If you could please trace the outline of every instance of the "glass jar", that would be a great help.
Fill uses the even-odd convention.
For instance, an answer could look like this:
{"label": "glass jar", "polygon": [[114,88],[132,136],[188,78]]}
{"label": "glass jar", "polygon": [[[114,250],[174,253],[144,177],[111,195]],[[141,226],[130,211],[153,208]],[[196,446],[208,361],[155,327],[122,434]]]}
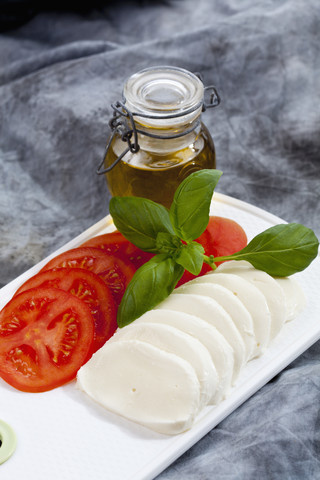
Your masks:
{"label": "glass jar", "polygon": [[[202,169],[215,169],[216,161],[214,144],[209,132],[201,120],[201,114],[206,108],[218,105],[220,100],[214,87],[205,87],[198,76],[181,68],[166,66],[146,69],[131,76],[125,83],[123,93],[123,101],[112,105],[114,115],[110,122],[112,132],[106,150],[105,157],[98,170],[98,174],[105,174],[110,193],[114,196],[138,196],[145,197],[169,207],[176,189],[183,179],[193,172]],[[207,89],[211,89],[211,102],[205,105],[204,94]]]}

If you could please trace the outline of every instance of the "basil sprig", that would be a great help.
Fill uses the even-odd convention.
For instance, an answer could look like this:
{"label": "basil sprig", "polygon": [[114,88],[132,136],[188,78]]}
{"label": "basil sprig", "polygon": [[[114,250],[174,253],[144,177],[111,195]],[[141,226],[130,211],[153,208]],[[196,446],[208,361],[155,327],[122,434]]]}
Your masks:
{"label": "basil sprig", "polygon": [[142,250],[156,254],[152,259],[137,270],[127,288],[120,304],[117,319],[119,327],[127,325],[165,299],[173,290],[186,269],[194,275],[199,275],[204,261],[214,269],[216,262],[226,260],[246,260],[256,268],[264,271],[273,276],[288,276],[307,268],[318,253],[319,241],[312,230],[300,224],[294,223],[277,225],[266,230],[258,235],[242,250],[232,255],[215,258],[204,254],[204,248],[195,240],[203,233],[208,224],[212,194],[223,172],[216,170],[202,170],[192,174],[181,183],[175,194],[170,210],[150,200],[137,197],[112,197],[109,207],[116,228],[130,241]]}
{"label": "basil sprig", "polygon": [[294,223],[282,224],[274,226],[257,235],[247,246],[237,253],[224,257],[215,257],[214,262],[226,260],[245,260],[251,263],[257,269],[265,271],[270,275],[280,277],[289,276],[305,269],[317,255],[319,243],[317,238],[312,230],[300,224]]}

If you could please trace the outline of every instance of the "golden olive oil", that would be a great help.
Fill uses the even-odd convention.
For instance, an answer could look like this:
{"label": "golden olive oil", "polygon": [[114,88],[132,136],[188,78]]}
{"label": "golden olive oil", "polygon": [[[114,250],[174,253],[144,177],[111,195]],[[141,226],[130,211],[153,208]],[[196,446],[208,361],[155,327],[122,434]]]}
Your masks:
{"label": "golden olive oil", "polygon": [[[167,207],[171,205],[174,193],[176,189],[183,179],[195,171],[202,169],[210,169],[216,167],[215,151],[213,142],[209,133],[204,125],[202,125],[199,133],[193,143],[177,151],[161,153],[159,152],[152,152],[140,149],[137,153],[128,152],[125,156],[110,172],[106,173],[106,177],[109,189],[112,196],[138,196],[148,198]],[[105,167],[110,166],[116,159],[119,155],[114,150],[114,145],[112,145],[105,158]],[[127,145],[120,140],[115,139],[113,143],[121,141],[123,151]]]}

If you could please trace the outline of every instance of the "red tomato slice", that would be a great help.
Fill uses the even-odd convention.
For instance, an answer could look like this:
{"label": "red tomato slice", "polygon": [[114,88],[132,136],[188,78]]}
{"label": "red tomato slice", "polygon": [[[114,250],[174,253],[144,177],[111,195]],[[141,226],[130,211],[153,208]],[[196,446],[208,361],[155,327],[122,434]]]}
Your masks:
{"label": "red tomato slice", "polygon": [[7,383],[20,390],[30,392],[40,392],[49,390],[62,385],[75,377],[78,370],[88,358],[94,335],[94,322],[89,308],[85,303],[72,295],[56,288],[36,288],[24,292],[12,298],[10,302],[0,311],[0,375]]}
{"label": "red tomato slice", "polygon": [[115,231],[110,233],[105,234],[94,237],[83,244],[82,247],[90,247],[99,248],[110,254],[118,254],[123,259],[124,257],[128,259],[136,268],[138,268],[149,260],[153,255],[153,254],[143,251],[134,245],[130,242],[119,232]]}
{"label": "red tomato slice", "polygon": [[87,270],[78,268],[60,268],[41,272],[27,280],[19,289],[16,293],[16,295],[26,290],[33,288],[43,288],[54,287],[66,291],[84,301],[88,306],[94,319],[95,329],[92,349],[92,353],[99,349],[113,334],[117,328],[116,313],[117,315],[116,305],[111,291],[104,281],[97,275]]}
{"label": "red tomato slice", "polygon": [[60,268],[80,268],[91,271],[103,279],[110,289],[113,295],[118,306],[126,288],[136,270],[134,266],[130,262],[122,260],[121,258],[114,255],[109,255],[99,248],[83,247],[79,247],[67,251],[55,257],[45,265],[41,271],[43,271]]}
{"label": "red tomato slice", "polygon": [[[227,218],[216,216],[211,216],[207,228],[203,233],[196,241],[200,243],[204,248],[206,255],[214,255],[214,257],[226,256],[235,253],[243,248],[247,245],[247,237],[245,232],[241,226],[236,222]],[[176,286],[179,286],[196,277],[187,271],[186,270]],[[208,265],[204,263],[202,269],[199,275],[203,275],[213,269]],[[223,262],[217,262],[216,265],[218,265]]]}

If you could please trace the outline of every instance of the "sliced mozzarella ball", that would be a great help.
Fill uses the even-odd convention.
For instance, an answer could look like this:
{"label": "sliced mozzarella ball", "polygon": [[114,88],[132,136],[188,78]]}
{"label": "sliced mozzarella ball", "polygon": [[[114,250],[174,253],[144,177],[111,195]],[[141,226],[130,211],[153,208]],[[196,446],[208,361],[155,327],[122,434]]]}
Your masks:
{"label": "sliced mozzarella ball", "polygon": [[286,321],[290,321],[294,319],[302,310],[306,304],[306,299],[303,291],[300,286],[294,278],[290,277],[291,278],[286,277],[282,278],[275,278],[275,281],[279,284],[283,291],[285,296],[286,310]]}
{"label": "sliced mozzarella ball", "polygon": [[156,308],[174,310],[195,315],[206,321],[215,327],[225,338],[232,348],[234,353],[234,359],[233,382],[235,381],[239,373],[245,362],[245,347],[242,338],[228,313],[214,300],[206,296],[194,295],[186,295],[178,294],[173,292],[169,297],[159,304]]}
{"label": "sliced mozzarella ball", "polygon": [[222,264],[217,268],[216,273],[222,272],[225,273],[232,273],[238,275],[254,284],[261,292],[265,296],[271,315],[271,320],[270,339],[273,339],[281,330],[285,321],[286,315],[286,309],[285,296],[283,291],[279,284],[269,275],[265,272],[255,269],[249,262],[243,261],[229,261]]}
{"label": "sliced mozzarella ball", "polygon": [[234,295],[227,288],[217,284],[205,283],[198,284],[189,282],[176,289],[174,293],[179,293],[204,295],[214,299],[225,309],[232,319],[243,339],[246,349],[246,360],[252,357],[253,352],[255,345],[255,337],[254,333],[253,320],[250,314],[241,301]]}
{"label": "sliced mozzarella ball", "polygon": [[93,356],[77,373],[78,386],[97,402],[107,409],[128,419],[164,434],[175,434],[180,433],[190,428],[199,409],[200,393],[200,387],[198,379],[194,370],[189,363],[176,355],[164,351],[148,343],[135,340],[124,340],[116,342],[107,343],[99,350]]}
{"label": "sliced mozzarella ball", "polygon": [[159,309],[149,311],[142,315],[139,319],[135,320],[135,324],[148,323],[156,323],[170,325],[194,337],[202,343],[207,349],[215,366],[218,376],[218,383],[215,395],[212,402],[216,404],[223,400],[228,394],[231,388],[234,364],[233,349],[218,330],[207,322],[196,316],[172,310]]}
{"label": "sliced mozzarella ball", "polygon": [[253,353],[253,357],[256,357],[262,354],[269,342],[270,337],[271,317],[270,311],[265,297],[257,287],[248,281],[236,275],[229,273],[220,273],[218,274],[210,272],[203,276],[194,279],[189,283],[212,283],[221,285],[227,288],[242,302],[249,312],[253,320],[254,331],[256,343]]}
{"label": "sliced mozzarella ball", "polygon": [[130,325],[118,330],[111,339],[112,342],[122,340],[137,340],[149,343],[156,347],[178,356],[189,362],[196,372],[200,385],[200,409],[209,403],[212,405],[218,382],[218,374],[207,349],[198,340],[184,332],[172,326],[163,324],[141,324],[135,322]]}

